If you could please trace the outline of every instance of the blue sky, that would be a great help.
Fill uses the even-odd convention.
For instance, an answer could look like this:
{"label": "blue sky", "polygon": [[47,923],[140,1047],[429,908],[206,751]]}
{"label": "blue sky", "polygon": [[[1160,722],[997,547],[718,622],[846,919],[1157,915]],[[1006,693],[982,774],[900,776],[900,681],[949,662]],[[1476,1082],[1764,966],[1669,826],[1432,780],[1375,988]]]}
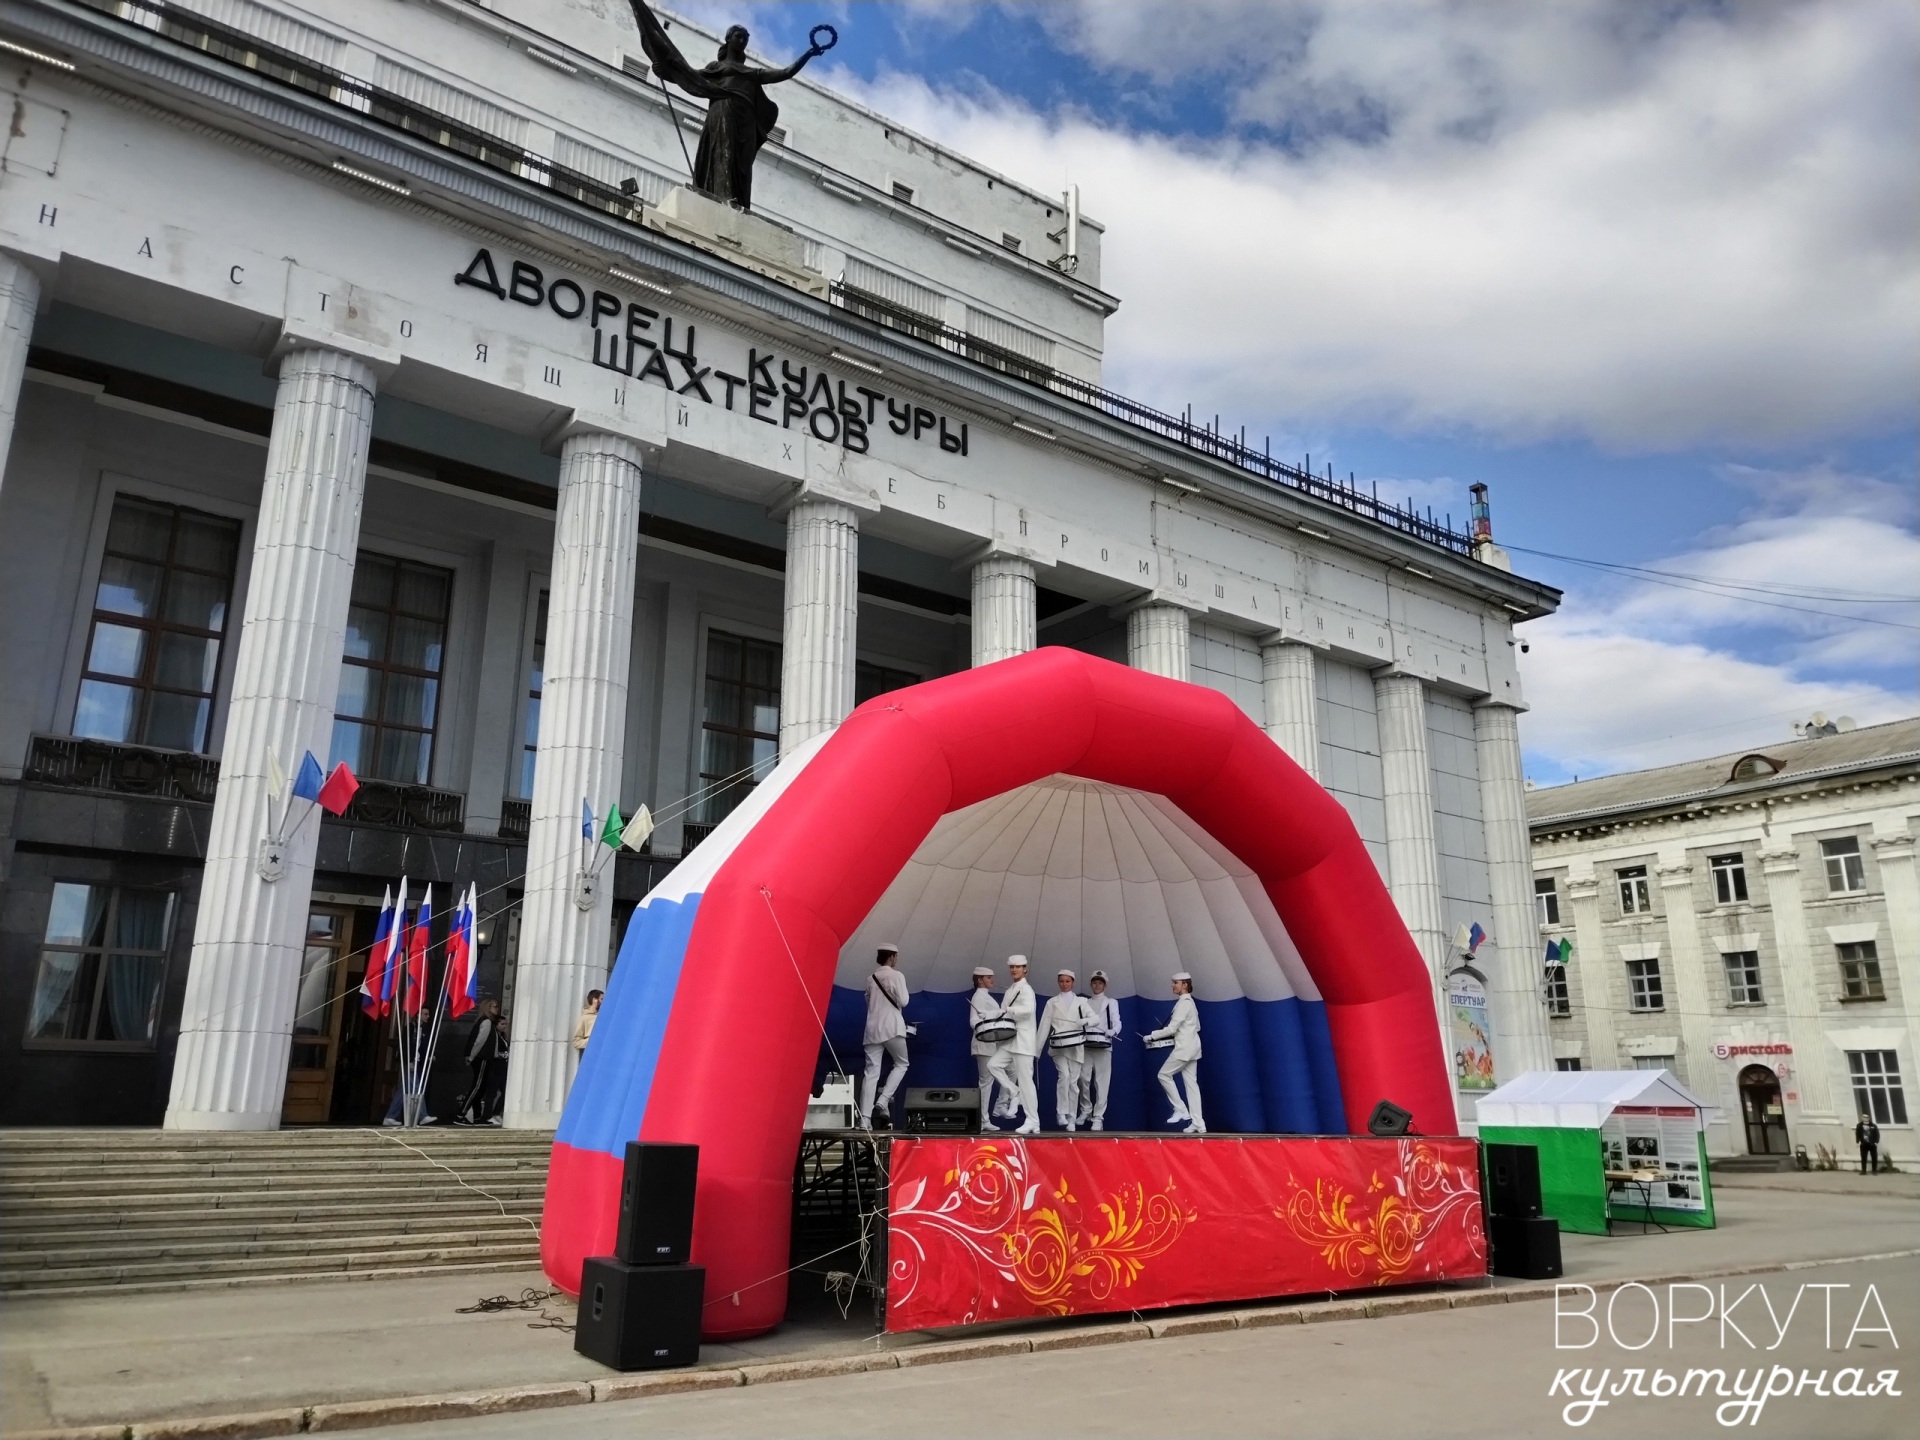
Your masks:
{"label": "blue sky", "polygon": [[[1460,516],[1473,480],[1492,485],[1497,534],[1522,570],[1568,591],[1562,615],[1528,627],[1528,772],[1540,784],[1780,740],[1814,709],[1874,721],[1920,712],[1920,479],[1920,282],[1915,10],[1874,0],[1820,4],[1346,3],[1336,6],[1206,0],[682,4],[700,21],[745,20],[759,52],[784,60],[823,19],[842,37],[812,75],[1043,191],[1079,182],[1086,211],[1106,224],[1104,284],[1124,302],[1108,331],[1108,384],[1153,403],[1195,409]],[[1537,551],[1704,578],[1672,582],[1550,560]]]}

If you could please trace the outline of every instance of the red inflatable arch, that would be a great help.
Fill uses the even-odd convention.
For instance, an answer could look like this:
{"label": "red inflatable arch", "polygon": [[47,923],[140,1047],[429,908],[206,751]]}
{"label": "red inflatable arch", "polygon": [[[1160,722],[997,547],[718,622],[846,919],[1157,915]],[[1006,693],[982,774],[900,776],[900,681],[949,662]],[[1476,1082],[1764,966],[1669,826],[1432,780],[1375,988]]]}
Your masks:
{"label": "red inflatable arch", "polygon": [[705,1334],[714,1339],[762,1332],[780,1322],[785,1306],[792,1168],[840,949],[944,814],[1058,773],[1163,794],[1257,874],[1323,994],[1349,1129],[1359,1134],[1376,1099],[1389,1098],[1411,1110],[1421,1133],[1451,1135],[1457,1130],[1429,973],[1345,810],[1223,694],[1063,649],[1045,649],[885,695],[861,707],[805,762],[705,881],[682,950],[639,955],[632,933],[610,987],[654,996],[611,1036],[604,1011],[595,1041],[619,1040],[583,1067],[556,1144],[543,1231],[543,1261],[556,1282],[576,1290],[584,1256],[611,1253],[624,1140],[692,1141],[702,1147],[694,1258],[709,1268]]}

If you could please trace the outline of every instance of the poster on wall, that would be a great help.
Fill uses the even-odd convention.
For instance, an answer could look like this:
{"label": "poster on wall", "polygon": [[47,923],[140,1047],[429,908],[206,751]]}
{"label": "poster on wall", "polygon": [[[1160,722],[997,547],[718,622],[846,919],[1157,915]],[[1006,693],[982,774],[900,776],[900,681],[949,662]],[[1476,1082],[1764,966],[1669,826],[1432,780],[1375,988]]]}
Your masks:
{"label": "poster on wall", "polygon": [[1697,1113],[1686,1107],[1620,1107],[1616,1108],[1600,1128],[1606,1169],[1611,1172],[1659,1172],[1661,1178],[1651,1183],[1652,1202],[1657,1208],[1681,1211],[1705,1211],[1706,1200],[1701,1171]]}
{"label": "poster on wall", "polygon": [[1471,966],[1463,966],[1448,975],[1447,986],[1449,1024],[1457,1088],[1464,1092],[1489,1092],[1496,1088],[1494,1061],[1484,979]]}

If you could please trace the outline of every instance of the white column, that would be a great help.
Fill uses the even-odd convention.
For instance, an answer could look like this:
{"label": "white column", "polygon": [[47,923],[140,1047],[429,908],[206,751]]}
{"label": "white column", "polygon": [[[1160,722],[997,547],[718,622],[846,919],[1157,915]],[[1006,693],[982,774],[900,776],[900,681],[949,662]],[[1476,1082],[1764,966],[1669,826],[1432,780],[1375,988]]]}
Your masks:
{"label": "white column", "polygon": [[1617,1069],[1620,1063],[1615,1027],[1612,976],[1599,909],[1599,879],[1590,873],[1568,877],[1567,898],[1573,917],[1575,943],[1572,970],[1577,977],[1582,1016],[1589,1047],[1589,1069]]}
{"label": "white column", "polygon": [[[1869,841],[1876,857],[1886,907],[1892,956],[1883,958],[1883,968],[1889,958],[1896,974],[1906,1021],[1907,1047],[1901,1058],[1902,1075],[1911,1107],[1920,1076],[1920,875],[1916,875],[1916,840],[1909,831],[1877,834]],[[1894,1150],[1888,1138],[1899,1138],[1899,1132],[1888,1131],[1883,1137],[1883,1147],[1890,1156]],[[1913,1158],[1910,1149],[1895,1157],[1904,1160]]]}
{"label": "white column", "polygon": [[971,569],[971,597],[972,665],[976,667],[1032,651],[1037,645],[1036,568],[1030,560],[991,553],[977,561]]}
{"label": "white column", "polygon": [[360,525],[376,379],[367,363],[335,350],[296,349],[282,359],[225,738],[166,1120],[167,1128],[211,1130],[273,1129],[279,1124],[318,835],[318,820],[308,818],[282,853],[283,874],[271,883],[255,868],[273,809],[266,772],[269,751],[292,773],[304,751],[327,755]]}
{"label": "white column", "polygon": [[[1694,869],[1684,854],[1664,855],[1656,868],[1665,910],[1674,996],[1668,1007],[1678,1011],[1683,1055],[1678,1058],[1680,1079],[1705,1098],[1725,1105],[1725,1097],[1719,1096],[1712,1046],[1711,994],[1694,897]],[[1732,1118],[1724,1108],[1711,1122],[1722,1126]]]}
{"label": "white column", "polygon": [[1543,945],[1538,928],[1529,830],[1525,810],[1525,787],[1516,711],[1512,706],[1490,701],[1477,705],[1474,714],[1482,817],[1489,874],[1493,929],[1489,1003],[1494,1015],[1496,1076],[1502,1081],[1525,1071],[1554,1069],[1552,1045],[1543,991]]}
{"label": "white column", "polygon": [[1175,605],[1151,601],[1132,611],[1128,617],[1129,665],[1147,672],[1183,681],[1190,679],[1190,622],[1187,610]]}
{"label": "white column", "polygon": [[1295,640],[1275,638],[1261,644],[1266,732],[1309,775],[1318,778],[1318,721],[1314,653],[1312,647]]}
{"label": "white column", "polygon": [[782,669],[780,750],[783,755],[805,740],[836,727],[853,710],[855,687],[859,513],[849,505],[833,500],[804,495],[788,510]]}
{"label": "white column", "polygon": [[[1836,1057],[1830,1054],[1822,1023],[1820,989],[1809,944],[1801,887],[1801,858],[1790,839],[1783,839],[1783,848],[1761,852],[1760,859],[1765,880],[1784,992],[1783,999],[1797,1085],[1799,1107],[1802,1121],[1832,1128],[1818,1138],[1831,1142],[1834,1135],[1850,1142],[1851,1125],[1834,1107],[1829,1073]],[[1814,1137],[1806,1137],[1801,1143],[1812,1144]]]}
{"label": "white column", "polygon": [[[507,1128],[552,1129],[557,1125],[572,1072],[571,1036],[588,990],[601,986],[606,976],[613,890],[610,860],[595,882],[584,871],[599,859],[598,828],[619,791],[627,709],[641,483],[641,449],[633,440],[589,431],[564,440],[551,570],[539,741],[531,813],[524,906],[516,966],[512,1042],[503,1123]],[[583,800],[593,805],[596,835],[590,842],[581,833]]]}
{"label": "white column", "polygon": [[1431,792],[1431,775],[1423,683],[1413,676],[1386,674],[1374,676],[1383,771],[1388,855],[1389,889],[1408,928],[1428,964],[1443,1049],[1453,1052],[1442,981],[1451,955],[1445,928]]}
{"label": "white column", "polygon": [[10,256],[0,252],[0,484],[3,484],[31,336],[41,291],[39,279],[30,268]]}

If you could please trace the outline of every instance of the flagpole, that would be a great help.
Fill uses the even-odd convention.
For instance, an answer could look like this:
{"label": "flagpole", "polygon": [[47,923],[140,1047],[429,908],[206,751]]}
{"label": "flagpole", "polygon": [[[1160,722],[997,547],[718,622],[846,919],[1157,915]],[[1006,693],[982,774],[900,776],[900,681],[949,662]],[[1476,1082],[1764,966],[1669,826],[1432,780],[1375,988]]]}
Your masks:
{"label": "flagpole", "polygon": [[[422,1102],[424,1108],[424,1094],[433,1057],[436,1050],[441,1024],[442,1011],[447,999],[450,974],[450,955],[442,954],[442,980],[439,997],[434,1006],[425,1049],[421,1087]],[[456,907],[454,914],[455,927],[459,924],[460,908]],[[427,952],[429,962],[431,957],[431,944]],[[449,942],[453,933],[450,927]]]}

